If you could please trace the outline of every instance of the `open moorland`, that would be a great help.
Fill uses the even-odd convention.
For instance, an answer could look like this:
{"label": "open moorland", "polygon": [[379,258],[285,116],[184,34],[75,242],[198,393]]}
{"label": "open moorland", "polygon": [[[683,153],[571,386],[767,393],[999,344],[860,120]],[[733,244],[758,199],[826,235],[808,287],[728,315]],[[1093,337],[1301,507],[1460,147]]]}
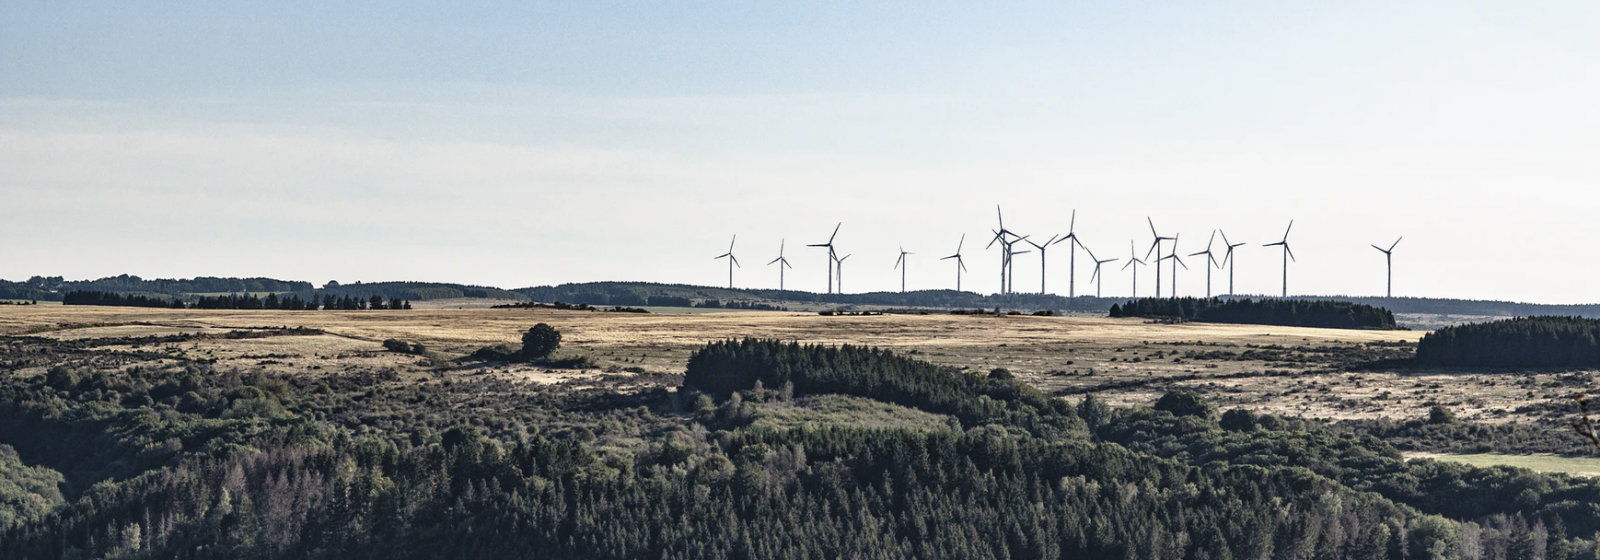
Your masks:
{"label": "open moorland", "polygon": [[[689,314],[592,312],[539,309],[484,309],[465,301],[453,304],[466,309],[419,309],[407,311],[217,311],[61,306],[0,308],[0,335],[97,340],[108,349],[138,349],[186,359],[214,360],[216,368],[276,372],[392,369],[403,373],[482,374],[486,371],[453,361],[487,345],[518,343],[521,333],[534,323],[549,323],[564,333],[563,355],[589,357],[593,368],[561,370],[525,365],[493,365],[486,372],[518,381],[553,383],[605,378],[614,384],[637,377],[638,384],[671,383],[684,369],[690,353],[708,342],[744,336],[833,345],[850,344],[887,348],[931,362],[982,374],[1001,367],[1045,392],[1073,400],[1092,392],[1114,405],[1143,405],[1173,387],[1194,389],[1218,405],[1319,420],[1423,418],[1432,405],[1446,405],[1461,419],[1489,423],[1563,424],[1574,410],[1569,396],[1587,385],[1590,372],[1551,371],[1510,375],[1494,372],[1455,372],[1386,368],[1384,361],[1409,356],[1423,331],[1372,331],[1194,323],[1163,324],[1137,319],[929,314],[922,315],[826,316],[791,312],[733,312]],[[387,353],[380,343],[388,338],[421,344],[429,350],[425,356]],[[289,336],[229,337],[227,333],[285,328],[316,329],[317,333]]]}
{"label": "open moorland", "polygon": [[1595,557],[1600,532],[1600,480],[1538,471],[1585,473],[1595,447],[1566,426],[1576,415],[1568,395],[1589,385],[1588,370],[1515,372],[1413,368],[1420,331],[1346,330],[1081,317],[940,314],[826,315],[793,312],[649,313],[486,307],[462,300],[433,310],[253,311],[76,306],[8,306],[0,314],[0,558],[524,558],[531,552],[571,558],[1128,558],[1329,557],[1466,558]]}

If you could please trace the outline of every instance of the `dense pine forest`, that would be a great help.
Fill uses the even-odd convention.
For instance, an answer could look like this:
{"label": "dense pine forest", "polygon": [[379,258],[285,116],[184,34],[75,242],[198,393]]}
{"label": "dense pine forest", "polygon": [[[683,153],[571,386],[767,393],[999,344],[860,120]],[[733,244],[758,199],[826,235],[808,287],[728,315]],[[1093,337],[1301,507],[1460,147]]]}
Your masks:
{"label": "dense pine forest", "polygon": [[1425,365],[1452,366],[1553,368],[1560,367],[1600,367],[1600,320],[1574,317],[1546,317],[1521,318],[1443,328],[1426,335],[1418,344],[1416,362]]}
{"label": "dense pine forest", "polygon": [[[680,387],[527,385],[472,371],[497,365],[467,361],[448,367],[465,375],[424,375],[385,368],[286,375],[227,370],[153,350],[158,340],[0,338],[0,557],[24,559],[93,558],[1017,558],[1593,558],[1600,519],[1600,482],[1505,468],[1481,469],[1434,461],[1403,462],[1394,447],[1355,426],[1341,428],[1214,407],[1193,393],[1173,391],[1145,407],[1109,408],[1091,395],[1076,406],[1042,395],[1001,369],[972,375],[881,350],[752,340],[716,342],[694,353]],[[837,423],[778,425],[757,422],[769,412],[827,396],[881,402],[949,420],[895,428]],[[284,329],[257,335],[294,337],[313,333]]]}
{"label": "dense pine forest", "polygon": [[1366,305],[1324,300],[1271,299],[1253,300],[1249,299],[1143,298],[1112,306],[1109,312],[1110,317],[1141,317],[1201,321],[1205,322],[1357,329],[1396,329],[1394,315],[1387,310]]}

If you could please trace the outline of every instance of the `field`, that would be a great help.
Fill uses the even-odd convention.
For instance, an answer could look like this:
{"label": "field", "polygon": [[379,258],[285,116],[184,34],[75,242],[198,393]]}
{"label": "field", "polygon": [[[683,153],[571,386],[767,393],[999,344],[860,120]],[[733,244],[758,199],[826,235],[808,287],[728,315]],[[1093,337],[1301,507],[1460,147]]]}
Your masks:
{"label": "field", "polygon": [[1566,457],[1551,455],[1517,455],[1486,453],[1476,454],[1439,454],[1418,453],[1407,454],[1407,458],[1424,458],[1468,464],[1477,467],[1507,466],[1525,468],[1539,472],[1572,474],[1577,476],[1594,477],[1600,476],[1600,458],[1584,457]]}
{"label": "field", "polygon": [[[323,330],[321,335],[237,339],[210,337],[140,346],[178,356],[216,360],[219,368],[286,371],[388,368],[417,372],[455,368],[452,361],[486,345],[519,343],[521,331],[542,321],[564,332],[563,355],[591,357],[597,368],[585,371],[555,371],[523,365],[499,366],[493,373],[531,382],[571,382],[605,375],[680,374],[692,350],[712,340],[750,336],[826,344],[857,344],[889,348],[933,362],[979,373],[1003,367],[1043,390],[1073,400],[1093,391],[1114,405],[1145,404],[1170,387],[1193,387],[1223,408],[1240,407],[1278,414],[1324,419],[1422,418],[1433,403],[1448,406],[1463,420],[1488,422],[1557,422],[1571,411],[1569,396],[1587,383],[1589,372],[1518,374],[1351,370],[1352,366],[1409,353],[1421,331],[1363,331],[1213,324],[1152,324],[1142,320],[1085,317],[967,316],[942,314],[829,317],[797,312],[735,312],[688,314],[641,314],[523,309],[485,309],[478,302],[456,301],[429,310],[342,312],[223,311],[57,306],[0,307],[0,335],[26,335],[65,339],[149,337],[283,327],[303,327]],[[384,353],[380,342],[390,337],[424,344],[431,351],[426,357]]]}

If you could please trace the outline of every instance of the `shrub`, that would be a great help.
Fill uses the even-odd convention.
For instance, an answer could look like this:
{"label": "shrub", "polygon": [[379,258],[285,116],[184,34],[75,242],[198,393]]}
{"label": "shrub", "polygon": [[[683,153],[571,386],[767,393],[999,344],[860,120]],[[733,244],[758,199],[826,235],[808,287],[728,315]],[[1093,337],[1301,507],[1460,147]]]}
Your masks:
{"label": "shrub", "polygon": [[561,333],[549,325],[542,322],[532,327],[522,337],[523,346],[521,352],[526,359],[544,359],[560,347]]}
{"label": "shrub", "polygon": [[1237,408],[1229,410],[1222,415],[1220,422],[1220,426],[1224,429],[1230,431],[1251,431],[1255,429],[1257,424],[1257,415],[1250,410]]}
{"label": "shrub", "polygon": [[1428,422],[1430,424],[1449,424],[1455,422],[1455,415],[1448,409],[1439,405],[1435,405],[1430,408]]}
{"label": "shrub", "polygon": [[1194,391],[1181,389],[1169,391],[1160,398],[1153,407],[1157,410],[1169,412],[1177,416],[1195,416],[1205,418],[1215,418],[1215,410],[1204,398]]}

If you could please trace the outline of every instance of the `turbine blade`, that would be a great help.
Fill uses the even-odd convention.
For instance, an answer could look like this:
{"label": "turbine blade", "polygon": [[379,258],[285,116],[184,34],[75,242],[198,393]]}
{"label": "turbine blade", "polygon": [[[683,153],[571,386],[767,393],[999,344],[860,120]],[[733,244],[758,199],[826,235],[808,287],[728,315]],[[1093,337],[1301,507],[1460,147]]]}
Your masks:
{"label": "turbine blade", "polygon": [[1390,250],[1391,251],[1393,250],[1395,246],[1397,246],[1399,242],[1404,238],[1402,237],[1393,242],[1395,243],[1391,245]]}
{"label": "turbine blade", "polygon": [[1386,254],[1389,252],[1389,251],[1375,245],[1369,245],[1371,246],[1375,249]]}
{"label": "turbine blade", "polygon": [[1075,218],[1076,210],[1074,209],[1071,216],[1071,220],[1069,223],[1069,234],[1075,233]]}
{"label": "turbine blade", "polygon": [[782,257],[780,257],[774,259],[768,263],[769,266],[775,263],[777,263],[783,260]]}
{"label": "turbine blade", "polygon": [[964,240],[965,234],[962,234],[960,241],[958,243],[958,249],[956,253],[958,254],[962,251],[961,250],[964,245]]}
{"label": "turbine blade", "polygon": [[1149,224],[1153,236],[1159,239],[1160,237],[1155,228],[1153,224],[1153,220],[1147,215],[1147,221]]}
{"label": "turbine blade", "polygon": [[1224,231],[1223,231],[1219,229],[1217,233],[1220,233],[1224,240],[1225,245],[1231,245],[1231,243],[1227,238]]}
{"label": "turbine blade", "polygon": [[828,244],[831,245],[835,238],[839,230],[842,225],[842,221],[836,225],[836,229],[834,231],[830,236],[829,241],[828,239]]}
{"label": "turbine blade", "polygon": [[1286,229],[1286,231],[1284,235],[1284,241],[1286,241],[1290,231],[1292,228],[1294,222],[1292,219],[1291,221]]}
{"label": "turbine blade", "polygon": [[1297,262],[1297,260],[1294,255],[1291,248],[1285,243],[1284,245],[1284,249],[1289,256],[1291,260]]}

